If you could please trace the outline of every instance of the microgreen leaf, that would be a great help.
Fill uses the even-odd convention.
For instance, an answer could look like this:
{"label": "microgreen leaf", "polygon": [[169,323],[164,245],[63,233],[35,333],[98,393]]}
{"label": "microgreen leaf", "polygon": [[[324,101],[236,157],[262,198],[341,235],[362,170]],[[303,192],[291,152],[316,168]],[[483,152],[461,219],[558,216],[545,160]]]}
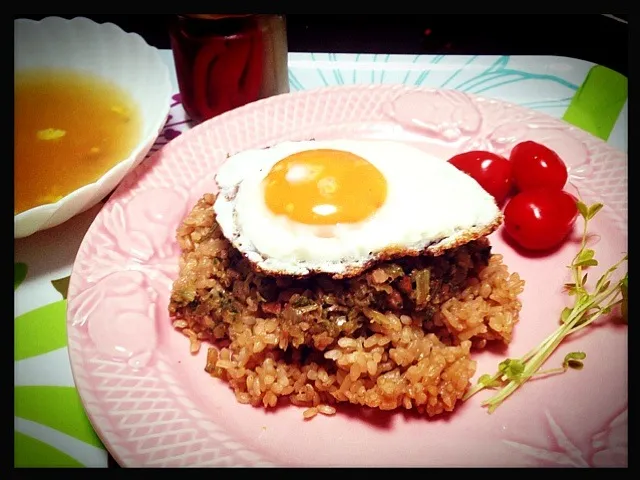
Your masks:
{"label": "microgreen leaf", "polygon": [[591,259],[594,257],[595,253],[593,249],[583,249],[578,256],[577,261],[581,261]]}
{"label": "microgreen leaf", "polygon": [[571,308],[567,307],[565,307],[561,313],[561,321],[562,323],[566,323],[573,310]]}
{"label": "microgreen leaf", "polygon": [[598,262],[594,258],[595,253],[593,249],[583,248],[578,254],[576,258],[572,264],[574,266],[594,266],[598,264]]}
{"label": "microgreen leaf", "polygon": [[567,294],[571,296],[576,294],[577,292],[577,288],[575,283],[566,283],[564,286],[564,288],[567,293]]}
{"label": "microgreen leaf", "polygon": [[493,379],[493,377],[487,374],[485,374],[478,378],[478,384],[482,385],[487,388],[495,388],[500,386],[502,384],[497,380]]}
{"label": "microgreen leaf", "polygon": [[563,363],[563,368],[568,369],[568,368],[577,369],[577,370],[582,369],[583,365],[582,359],[583,361],[586,357],[586,354],[583,352],[569,352],[565,357]]}
{"label": "microgreen leaf", "polygon": [[586,219],[587,221],[589,218],[589,207],[584,203],[578,200],[577,205],[578,210],[582,217]]}
{"label": "microgreen leaf", "polygon": [[598,261],[594,259],[588,259],[584,260],[579,260],[574,263],[574,266],[588,267],[589,266],[596,266],[598,265]]}
{"label": "microgreen leaf", "polygon": [[608,280],[607,281],[600,285],[596,287],[596,291],[598,292],[602,292],[607,290],[610,285],[611,282]]}
{"label": "microgreen leaf", "polygon": [[576,370],[581,370],[584,366],[583,362],[579,360],[574,360],[572,359],[567,362],[567,367]]}
{"label": "microgreen leaf", "polygon": [[596,203],[588,207],[587,218],[587,219],[591,219],[602,209],[604,205],[601,203]]}
{"label": "microgreen leaf", "polygon": [[574,306],[574,310],[577,307],[581,307],[585,305],[590,302],[591,298],[590,294],[583,290],[579,294]]}
{"label": "microgreen leaf", "polygon": [[520,380],[525,367],[524,362],[518,359],[507,359],[499,364],[499,369],[509,380],[516,381]]}

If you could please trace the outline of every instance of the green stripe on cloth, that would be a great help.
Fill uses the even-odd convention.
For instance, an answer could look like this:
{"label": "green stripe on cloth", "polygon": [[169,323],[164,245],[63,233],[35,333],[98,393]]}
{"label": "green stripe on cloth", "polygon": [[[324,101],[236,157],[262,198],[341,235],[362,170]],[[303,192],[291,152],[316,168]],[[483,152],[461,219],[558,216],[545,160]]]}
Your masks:
{"label": "green stripe on cloth", "polygon": [[628,81],[625,76],[606,67],[597,65],[591,68],[582,84],[577,91],[562,119],[580,128],[603,140],[608,140],[610,134],[627,99]]}
{"label": "green stripe on cloth", "polygon": [[29,420],[54,429],[96,447],[104,448],[86,415],[77,390],[72,387],[50,386],[23,386],[14,388],[14,412],[15,416]]}
{"label": "green stripe on cloth", "polygon": [[83,467],[83,465],[76,460],[66,454],[47,444],[38,440],[18,432],[14,432],[14,467],[25,467],[29,468],[38,467]]}
{"label": "green stripe on cloth", "polygon": [[66,317],[67,300],[61,300],[27,312],[14,319],[14,360],[20,360],[33,357],[67,346]]}

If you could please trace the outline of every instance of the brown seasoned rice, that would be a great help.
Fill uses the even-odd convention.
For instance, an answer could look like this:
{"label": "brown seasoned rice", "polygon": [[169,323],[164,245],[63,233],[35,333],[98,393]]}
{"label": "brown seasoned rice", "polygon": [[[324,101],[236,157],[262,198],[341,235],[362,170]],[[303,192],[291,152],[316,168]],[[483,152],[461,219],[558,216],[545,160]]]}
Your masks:
{"label": "brown seasoned rice", "polygon": [[335,404],[344,402],[387,410],[399,408],[414,409],[431,416],[452,410],[465,392],[475,371],[475,362],[470,358],[471,347],[482,348],[490,341],[509,343],[521,306],[518,298],[524,283],[516,273],[509,273],[500,255],[491,254],[487,239],[477,240],[437,257],[418,257],[383,263],[352,279],[334,280],[320,276],[304,279],[271,278],[253,271],[249,263],[223,236],[213,214],[214,195],[207,194],[197,204],[178,229],[178,240],[182,251],[179,276],[174,283],[169,309],[174,326],[190,339],[191,352],[198,351],[203,341],[209,344],[205,370],[228,383],[241,403],[272,408],[285,396],[293,404],[306,407],[303,418],[336,414]]}

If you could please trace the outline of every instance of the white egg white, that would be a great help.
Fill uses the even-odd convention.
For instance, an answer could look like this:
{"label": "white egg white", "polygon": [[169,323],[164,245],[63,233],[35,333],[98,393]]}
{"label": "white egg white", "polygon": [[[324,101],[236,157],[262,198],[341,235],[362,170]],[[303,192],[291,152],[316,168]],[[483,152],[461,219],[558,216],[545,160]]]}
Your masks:
{"label": "white egg white", "polygon": [[[340,278],[356,275],[377,260],[423,253],[436,254],[490,233],[501,223],[502,215],[493,198],[472,178],[445,161],[403,143],[373,140],[327,140],[317,141],[286,142],[264,149],[247,150],[232,156],[220,167],[215,179],[220,191],[214,205],[216,217],[224,235],[259,271],[281,275],[304,276],[316,273],[325,273]],[[274,215],[265,203],[262,182],[274,164],[291,154],[310,149],[336,149],[350,152],[370,161],[387,179],[387,198],[383,206],[369,218],[357,224],[343,224],[320,228],[295,222],[284,216]]]}

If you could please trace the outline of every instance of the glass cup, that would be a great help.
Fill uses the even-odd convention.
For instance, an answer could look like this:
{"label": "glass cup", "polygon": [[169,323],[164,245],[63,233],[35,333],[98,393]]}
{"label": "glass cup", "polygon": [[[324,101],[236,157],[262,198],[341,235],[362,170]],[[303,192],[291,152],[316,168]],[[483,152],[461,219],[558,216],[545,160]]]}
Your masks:
{"label": "glass cup", "polygon": [[262,98],[289,92],[288,69],[288,51],[285,16],[273,14],[178,14],[173,16],[170,26],[170,35],[178,82],[183,105],[187,114],[196,124],[225,112]]}

